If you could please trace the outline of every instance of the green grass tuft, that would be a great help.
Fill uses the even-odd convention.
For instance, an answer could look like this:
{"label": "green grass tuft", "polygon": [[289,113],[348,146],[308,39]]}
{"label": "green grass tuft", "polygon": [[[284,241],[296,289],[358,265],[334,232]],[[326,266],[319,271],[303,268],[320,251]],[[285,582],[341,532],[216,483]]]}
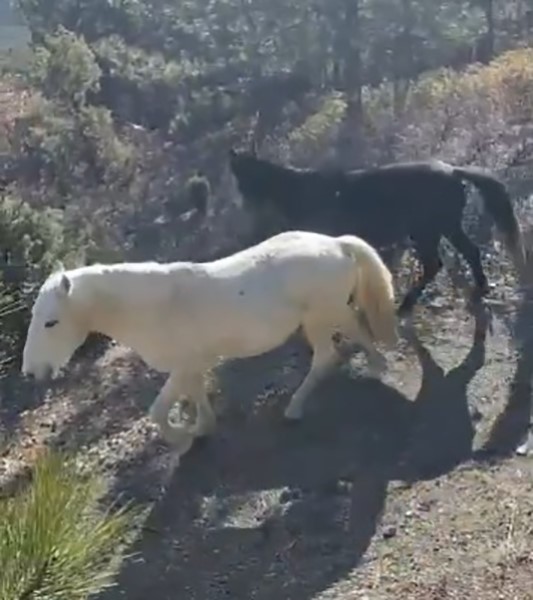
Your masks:
{"label": "green grass tuft", "polygon": [[85,479],[79,475],[73,461],[58,454],[46,453],[36,461],[32,481],[23,492],[14,497],[0,501],[0,600],[82,600],[110,585],[120,563],[118,549],[133,520],[133,511],[128,508],[102,513],[98,505],[103,489],[100,479],[94,476]]}

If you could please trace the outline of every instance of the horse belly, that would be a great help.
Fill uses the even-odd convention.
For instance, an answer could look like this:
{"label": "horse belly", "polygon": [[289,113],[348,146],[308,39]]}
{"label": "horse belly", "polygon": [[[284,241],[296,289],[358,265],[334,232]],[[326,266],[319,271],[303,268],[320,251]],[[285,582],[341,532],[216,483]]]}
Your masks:
{"label": "horse belly", "polygon": [[219,356],[224,356],[228,358],[241,358],[259,355],[269,351],[283,344],[299,326],[301,321],[301,316],[295,307],[288,306],[274,310],[262,303],[253,306],[252,310],[243,307],[236,315],[234,319],[228,318],[222,318],[214,333],[211,346],[211,350]]}

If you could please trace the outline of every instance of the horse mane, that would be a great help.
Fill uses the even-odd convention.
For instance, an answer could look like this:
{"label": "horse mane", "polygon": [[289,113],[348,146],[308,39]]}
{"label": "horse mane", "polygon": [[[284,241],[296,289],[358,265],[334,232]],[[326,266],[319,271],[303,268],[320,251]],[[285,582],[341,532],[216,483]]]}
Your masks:
{"label": "horse mane", "polygon": [[282,211],[291,210],[292,204],[308,203],[320,200],[334,193],[344,176],[341,170],[319,170],[280,165],[264,158],[260,158],[249,152],[240,152],[230,151],[230,164],[231,170],[237,181],[242,196],[250,202],[259,201],[274,202]]}
{"label": "horse mane", "polygon": [[[171,293],[176,285],[176,278],[181,272],[186,278],[191,272],[199,270],[197,264],[188,262],[159,263],[154,261],[146,262],[120,263],[103,264],[99,263],[78,267],[69,270],[59,271],[51,274],[42,286],[44,292],[58,287],[62,276],[66,275],[71,281],[74,301],[95,298],[106,298],[111,301],[119,297],[129,297],[128,291],[132,274],[144,272],[147,276],[156,277],[156,284],[152,278],[152,283],[141,285],[132,297],[143,302],[143,297],[152,298],[154,285],[164,297]],[[169,271],[173,273],[176,277],[168,278]]]}
{"label": "horse mane", "polygon": [[287,176],[294,175],[298,176],[301,175],[311,174],[314,170],[307,168],[297,168],[299,167],[281,165],[264,158],[260,158],[251,152],[243,151],[241,152],[232,152],[230,160],[232,171],[237,177],[241,176],[261,175],[283,175]]}

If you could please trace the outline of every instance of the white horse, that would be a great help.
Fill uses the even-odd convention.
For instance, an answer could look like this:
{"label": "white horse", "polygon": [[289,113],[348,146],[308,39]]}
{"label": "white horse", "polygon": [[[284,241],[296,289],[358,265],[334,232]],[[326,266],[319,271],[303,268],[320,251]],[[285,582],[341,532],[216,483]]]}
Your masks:
{"label": "white horse", "polygon": [[[336,340],[342,335],[363,346],[371,364],[383,366],[384,357],[375,349],[374,341],[391,344],[396,341],[396,322],[391,274],[375,250],[363,240],[353,236],[332,237],[316,233],[293,231],[279,234],[253,247],[213,262],[136,263],[100,264],[55,272],[44,282],[35,301],[23,353],[22,373],[40,379],[55,376],[90,332],[100,332],[135,350],[147,364],[170,375],[149,410],[166,442],[189,449],[195,436],[209,435],[215,426],[215,417],[204,386],[204,374],[218,364],[220,359],[243,358],[261,354],[282,344],[301,327],[313,351],[311,368],[284,412],[286,419],[297,420],[301,418],[306,397],[325,372],[337,362]],[[190,399],[196,409],[195,424],[171,423],[168,414],[175,402],[184,396]]]}

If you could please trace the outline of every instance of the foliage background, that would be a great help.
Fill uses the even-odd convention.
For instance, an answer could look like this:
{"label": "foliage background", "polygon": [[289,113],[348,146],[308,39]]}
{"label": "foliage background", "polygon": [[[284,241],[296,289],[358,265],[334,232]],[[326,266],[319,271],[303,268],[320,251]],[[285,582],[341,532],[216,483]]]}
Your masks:
{"label": "foliage background", "polygon": [[[8,24],[26,23],[31,41],[28,53],[21,47],[3,54],[0,87],[0,173],[3,191],[0,215],[3,290],[0,313],[6,324],[0,345],[6,365],[16,365],[34,285],[58,258],[71,263],[129,259],[206,259],[236,248],[247,225],[239,210],[235,187],[227,168],[226,154],[230,145],[247,146],[253,137],[263,155],[300,165],[356,167],[433,156],[454,162],[484,164],[504,174],[519,195],[530,189],[526,175],[531,147],[532,74],[531,31],[533,12],[527,0],[443,0],[432,4],[418,0],[320,0],[308,3],[272,0],[224,0],[173,2],[169,0],[90,0],[19,0],[15,10],[0,0],[0,13]],[[210,184],[206,199],[199,200],[188,181],[201,171]]]}

